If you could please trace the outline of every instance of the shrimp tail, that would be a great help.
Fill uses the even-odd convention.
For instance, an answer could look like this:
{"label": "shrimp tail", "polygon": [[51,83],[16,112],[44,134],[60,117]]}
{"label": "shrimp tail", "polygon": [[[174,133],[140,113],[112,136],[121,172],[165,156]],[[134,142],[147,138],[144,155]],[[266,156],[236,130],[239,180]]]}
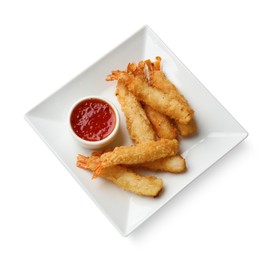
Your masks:
{"label": "shrimp tail", "polygon": [[96,163],[95,170],[94,168],[92,179],[94,179],[100,176],[102,172],[103,168],[101,164],[101,162],[97,162],[99,163]]}
{"label": "shrimp tail", "polygon": [[101,167],[100,156],[104,153],[102,152],[93,152],[91,156],[89,157],[84,156],[80,154],[77,156],[77,160],[76,165],[77,167],[85,169],[93,172],[94,173],[92,179],[94,179],[101,175],[102,171],[102,165]]}
{"label": "shrimp tail", "polygon": [[137,64],[135,63],[129,63],[127,67],[127,71],[128,73],[132,73],[134,75],[137,69]]}
{"label": "shrimp tail", "polygon": [[116,71],[112,71],[111,74],[110,74],[106,77],[106,81],[112,81],[117,80],[123,76],[124,73],[125,75],[125,72],[120,70],[114,70]]}
{"label": "shrimp tail", "polygon": [[145,61],[146,66],[147,64],[148,69],[150,72],[153,71],[160,71],[161,67],[161,60],[162,60],[160,56],[158,56],[156,57],[154,62],[150,62],[152,61],[150,60],[149,59]]}
{"label": "shrimp tail", "polygon": [[106,77],[106,81],[122,80],[123,81],[127,84],[129,84],[134,78],[134,76],[129,74],[128,72],[124,71],[117,70],[115,71],[111,71],[113,72]]}
{"label": "shrimp tail", "polygon": [[133,77],[138,77],[145,81],[147,81],[147,78],[145,72],[145,63],[144,61],[140,61],[137,65],[137,63],[129,63],[127,69],[127,73],[130,73],[128,74],[135,76]]}
{"label": "shrimp tail", "polygon": [[84,156],[80,154],[78,154],[76,164],[77,167],[85,169],[89,169],[90,168],[89,165],[89,157]]}

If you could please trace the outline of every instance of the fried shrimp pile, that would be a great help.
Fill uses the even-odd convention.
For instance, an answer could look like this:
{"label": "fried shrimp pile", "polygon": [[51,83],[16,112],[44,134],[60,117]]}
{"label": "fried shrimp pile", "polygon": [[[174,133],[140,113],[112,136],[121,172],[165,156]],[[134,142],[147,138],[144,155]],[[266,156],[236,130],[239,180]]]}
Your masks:
{"label": "fried shrimp pile", "polygon": [[193,111],[189,109],[171,95],[151,86],[145,81],[139,77],[135,77],[124,72],[114,71],[112,77],[107,78],[107,80],[114,80],[114,79],[118,80],[120,79],[124,81],[127,87],[136,97],[139,100],[150,106],[157,111],[166,115],[182,123],[186,124],[192,119],[193,115]]}
{"label": "fried shrimp pile", "polygon": [[106,77],[106,81],[117,81],[115,94],[121,106],[121,109],[124,114],[127,128],[130,137],[133,142],[132,146],[122,146],[116,147],[112,150],[101,152],[93,152],[90,156],[78,155],[76,166],[93,172],[93,178],[101,177],[112,182],[123,189],[140,195],[154,197],[159,195],[163,187],[163,180],[154,176],[144,176],[136,172],[139,168],[156,172],[183,173],[186,169],[186,160],[180,155],[179,146],[178,135],[185,137],[195,134],[197,130],[197,126],[194,117],[194,111],[184,96],[177,88],[167,77],[161,69],[161,57],[156,57],[155,61],[147,60],[136,63],[129,63],[125,70],[114,70],[111,74]]}
{"label": "fried shrimp pile", "polygon": [[[155,62],[151,62],[150,60],[146,60],[145,63],[147,65],[149,72],[149,79],[150,77],[149,83],[154,87],[160,90],[178,100],[189,112],[193,114],[194,112],[183,95],[170,80],[168,80],[166,76],[162,70],[160,68],[161,59],[158,55]],[[180,134],[185,137],[193,135],[196,132],[197,128],[196,123],[194,119],[194,116],[190,121],[186,123],[179,121],[175,119],[175,123]]]}

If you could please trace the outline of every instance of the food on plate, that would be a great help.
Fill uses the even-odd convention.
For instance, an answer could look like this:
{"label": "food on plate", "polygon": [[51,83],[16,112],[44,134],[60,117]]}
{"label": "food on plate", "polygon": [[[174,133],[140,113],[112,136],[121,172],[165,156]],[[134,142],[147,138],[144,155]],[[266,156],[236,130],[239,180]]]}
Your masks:
{"label": "food on plate", "polygon": [[139,77],[135,77],[127,72],[119,71],[113,71],[112,74],[107,77],[106,80],[116,80],[123,79],[127,87],[136,97],[138,99],[146,104],[150,106],[154,109],[182,123],[188,123],[192,119],[193,115],[193,110],[189,110],[185,105],[180,102],[171,95],[151,86],[145,81]]}
{"label": "food on plate", "polygon": [[[116,95],[121,105],[122,110],[125,116],[128,131],[131,138],[135,144],[142,143],[149,141],[155,140],[156,136],[152,126],[155,130],[158,137],[166,139],[175,139],[177,134],[176,133],[176,129],[165,115],[161,114],[149,107],[145,105],[143,109],[140,103],[136,98],[125,86],[123,80],[118,80],[116,88]],[[154,162],[149,162],[141,166],[145,168],[156,171],[165,171],[175,173],[183,172],[185,169],[185,163],[184,159],[180,156],[173,156],[176,158],[171,157],[163,158]],[[137,66],[134,66],[134,64],[130,64],[132,71],[136,72]],[[144,75],[139,71],[139,77]]]}
{"label": "food on plate", "polygon": [[197,127],[194,117],[194,111],[190,106],[185,97],[167,77],[161,69],[161,58],[157,56],[154,62],[148,59],[137,63],[129,63],[125,70],[114,70],[111,74],[107,76],[106,81],[112,81],[117,80],[116,90],[115,94],[120,104],[125,117],[128,133],[134,144],[130,146],[120,146],[108,151],[98,152],[93,152],[91,156],[87,157],[82,155],[78,155],[77,160],[77,166],[81,168],[87,169],[93,172],[93,178],[102,177],[111,181],[122,188],[140,195],[157,197],[163,186],[163,180],[154,176],[142,176],[134,171],[143,168],[151,171],[158,172],[183,173],[186,169],[186,162],[179,152],[179,141],[177,138],[177,132],[184,137],[186,137],[196,133]]}
{"label": "food on plate", "polygon": [[167,78],[163,71],[160,68],[161,57],[156,57],[156,61],[154,62],[149,61],[151,60],[146,60],[145,62],[147,65],[149,73],[149,83],[154,87],[162,91],[175,99],[179,100],[180,102],[186,106],[186,110],[192,111],[192,113],[194,112],[192,108],[189,105],[186,99],[180,92],[174,84],[169,80]]}
{"label": "food on plate", "polygon": [[116,147],[113,151],[105,153],[100,157],[100,160],[94,171],[94,178],[100,175],[102,171],[102,169],[108,167],[116,165],[131,165],[154,161],[158,159],[163,158],[174,155],[178,154],[178,141],[175,139],[171,140],[165,139],[161,139],[157,141],[151,141],[131,146],[124,146]]}
{"label": "food on plate", "polygon": [[160,171],[174,173],[181,173],[185,171],[186,170],[186,166],[185,159],[180,155],[174,155],[176,156],[172,156],[164,158],[159,159],[155,161],[145,163],[137,165],[136,166],[136,167],[140,167],[148,169],[154,171]]}
{"label": "food on plate", "polygon": [[194,118],[192,118],[190,122],[186,124],[183,124],[177,121],[175,121],[176,126],[180,134],[184,137],[188,137],[194,135],[197,131],[197,125]]}
{"label": "food on plate", "polygon": [[[191,108],[186,99],[183,95],[171,81],[167,79],[166,75],[164,73],[161,69],[161,59],[158,55],[155,60],[157,61],[151,62],[150,60],[146,60],[145,62],[148,68],[149,74],[149,84],[158,89],[178,100],[188,111],[192,111],[193,114],[194,112],[192,108]],[[188,136],[192,135],[196,132],[197,128],[196,123],[193,117],[192,118],[189,122],[182,122],[178,120],[175,119],[175,123],[178,129],[180,134],[183,136]]]}
{"label": "food on plate", "polygon": [[175,139],[177,136],[177,131],[176,129],[169,118],[165,115],[151,108],[150,106],[146,105],[145,104],[144,109],[145,111],[147,116],[151,123],[156,133],[159,138],[170,139]]}
{"label": "food on plate", "polygon": [[131,138],[136,144],[141,143],[148,141],[155,140],[156,136],[151,124],[147,117],[145,112],[140,103],[136,98],[127,88],[122,80],[118,80],[116,88],[116,95],[120,104],[126,119],[126,123],[129,134]]}
{"label": "food on plate", "polygon": [[127,72],[134,75],[136,77],[138,77],[147,82],[148,82],[148,81],[145,70],[146,69],[146,65],[144,61],[141,61],[137,63],[129,63],[127,67]]}
{"label": "food on plate", "polygon": [[[141,195],[146,196],[150,196],[154,197],[158,196],[163,186],[163,182],[161,179],[154,176],[143,176],[126,167],[116,165],[118,166],[114,166],[102,169],[101,176],[102,177],[112,182],[125,190]],[[95,171],[94,170],[100,159],[100,155],[94,154],[88,157],[82,155],[78,155],[77,160],[77,166],[91,171]]]}
{"label": "food on plate", "polygon": [[[177,136],[177,131],[175,127],[167,116],[157,111],[151,107],[145,104],[144,109],[149,120],[153,126],[154,129],[156,133],[159,138],[171,139],[175,139]],[[127,72],[132,74],[136,77],[138,77],[142,80],[148,83],[149,82],[146,73],[145,67],[146,63],[142,61],[137,64],[135,63],[129,63],[127,68]]]}

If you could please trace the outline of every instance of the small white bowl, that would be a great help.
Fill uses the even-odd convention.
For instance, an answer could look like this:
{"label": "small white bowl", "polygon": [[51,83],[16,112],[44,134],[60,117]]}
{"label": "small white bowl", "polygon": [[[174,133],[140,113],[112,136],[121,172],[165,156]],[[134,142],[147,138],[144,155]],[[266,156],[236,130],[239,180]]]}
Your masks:
{"label": "small white bowl", "polygon": [[[99,149],[104,147],[111,143],[115,138],[117,135],[119,128],[120,121],[119,118],[119,114],[116,108],[111,102],[104,98],[97,96],[87,96],[80,99],[73,104],[69,111],[68,116],[68,121],[69,129],[72,135],[79,143],[82,146],[89,149]],[[115,121],[115,126],[113,130],[108,136],[101,140],[97,141],[88,141],[83,139],[76,134],[73,129],[71,125],[71,115],[74,109],[77,105],[83,101],[90,99],[97,99],[106,102],[113,110],[115,115],[116,123]]]}

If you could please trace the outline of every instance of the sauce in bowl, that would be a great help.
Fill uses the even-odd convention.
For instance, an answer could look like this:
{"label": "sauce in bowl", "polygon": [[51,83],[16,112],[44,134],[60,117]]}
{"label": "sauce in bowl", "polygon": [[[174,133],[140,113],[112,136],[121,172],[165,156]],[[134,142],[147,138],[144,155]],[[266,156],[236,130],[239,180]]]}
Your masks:
{"label": "sauce in bowl", "polygon": [[83,100],[75,106],[71,113],[70,119],[70,123],[73,130],[76,135],[81,138],[87,141],[100,141],[108,137],[112,133],[115,128],[116,123],[116,116],[114,111],[112,107],[106,102],[100,99],[94,98],[89,98],[84,100]]}

